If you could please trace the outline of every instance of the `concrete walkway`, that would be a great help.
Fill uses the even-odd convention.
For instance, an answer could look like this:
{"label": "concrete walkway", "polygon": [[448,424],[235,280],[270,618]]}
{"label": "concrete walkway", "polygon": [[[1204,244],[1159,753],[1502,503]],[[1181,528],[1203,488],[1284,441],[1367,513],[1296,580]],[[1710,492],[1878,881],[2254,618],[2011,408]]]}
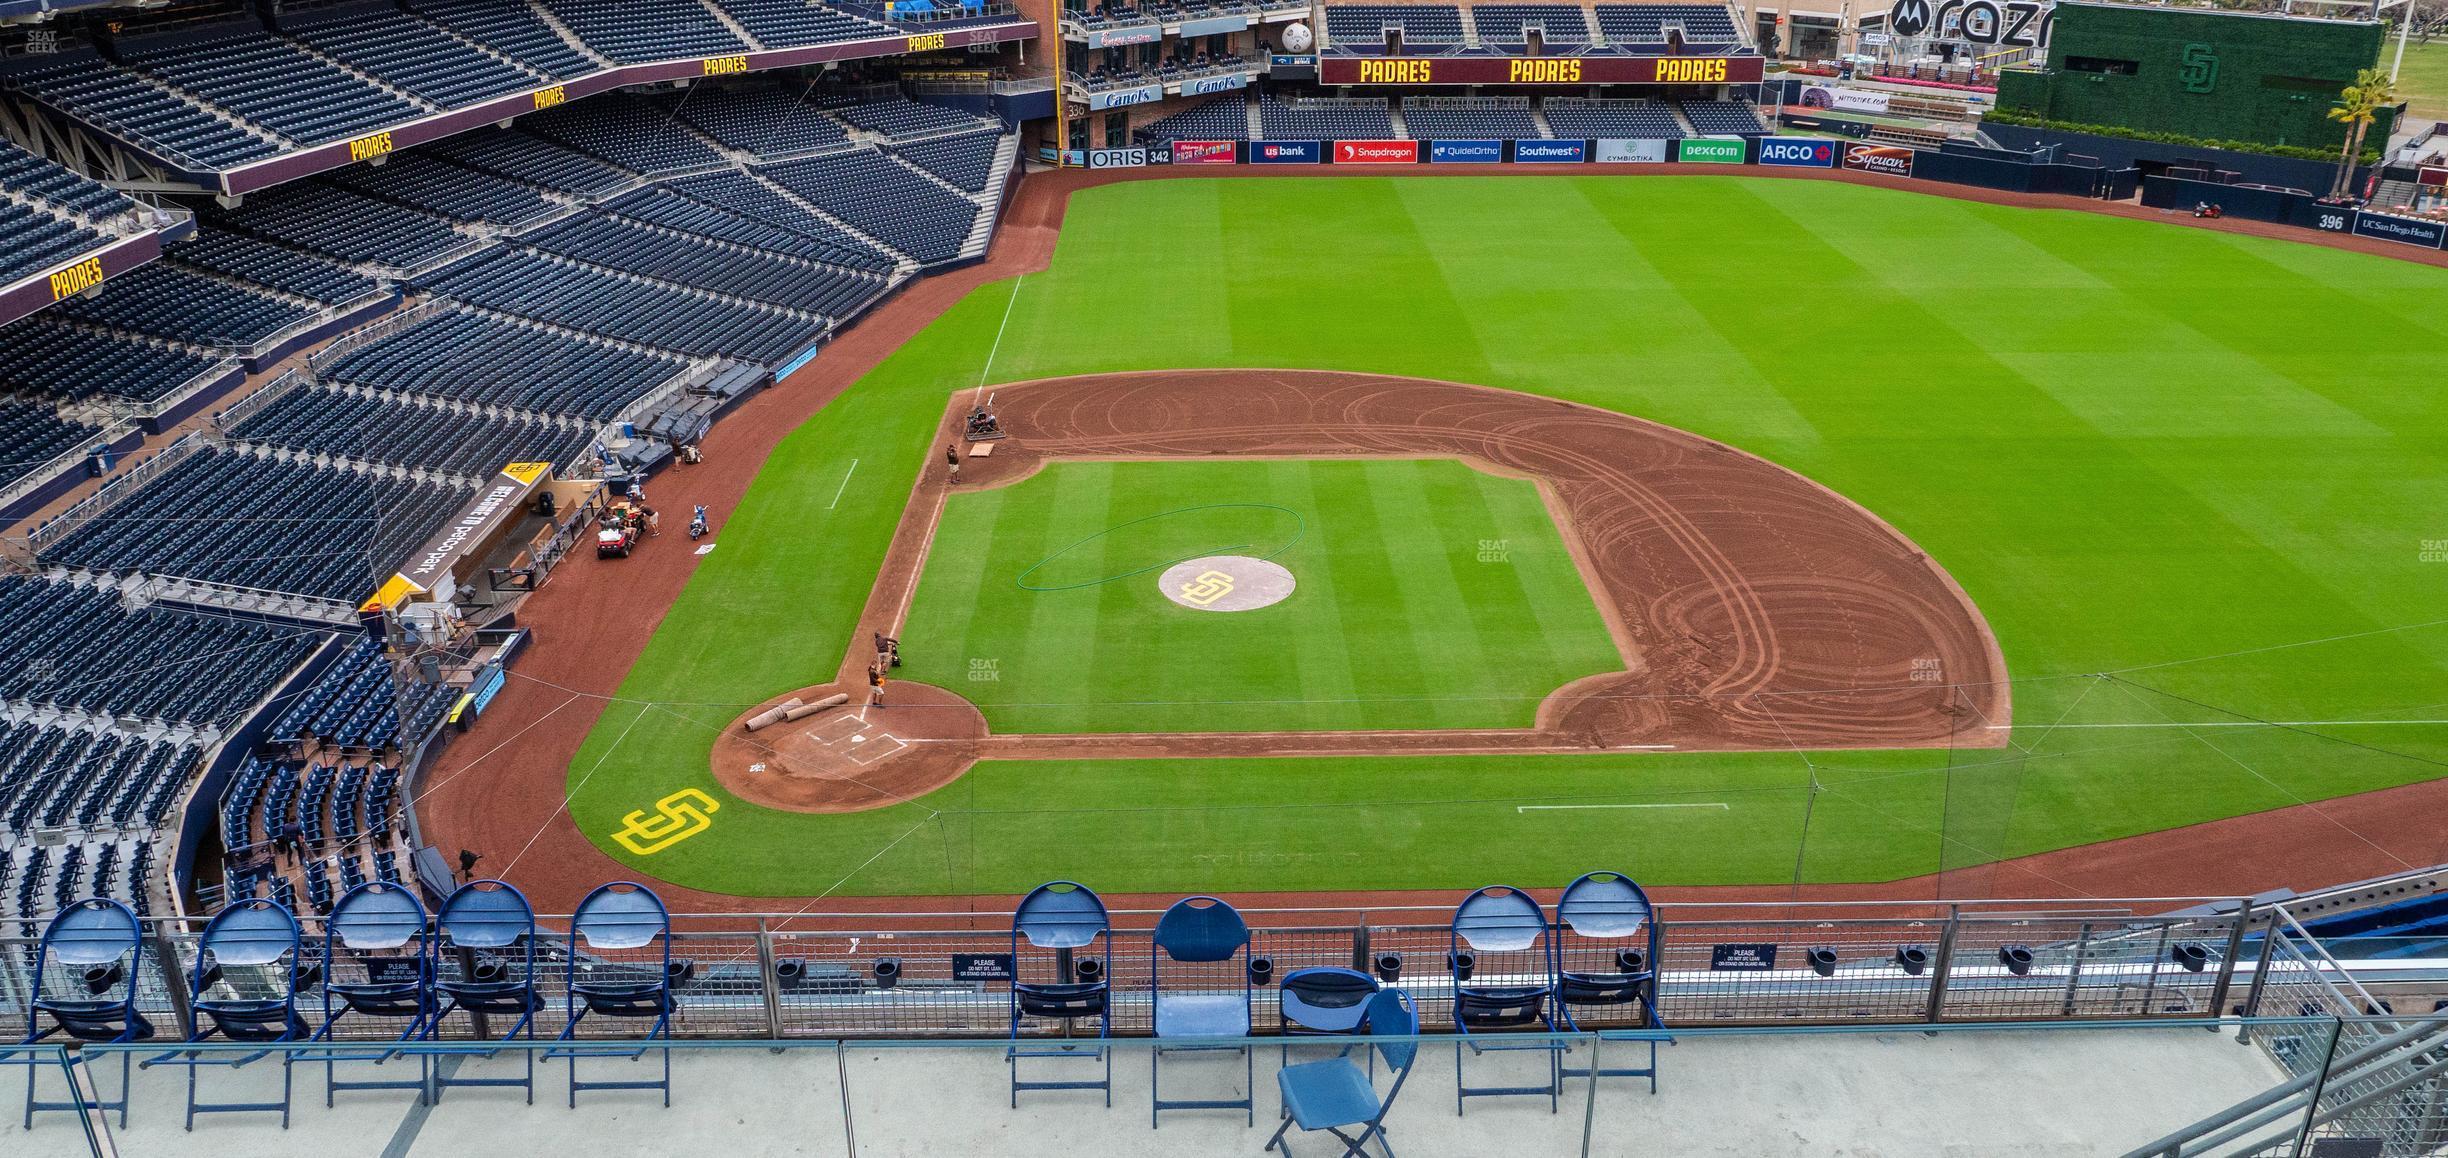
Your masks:
{"label": "concrete walkway", "polygon": [[[1115,1050],[1113,1108],[1092,1092],[1031,1093],[1012,1111],[1000,1047],[907,1049],[737,1049],[676,1054],[674,1105],[667,1110],[649,1093],[591,1092],[569,1110],[564,1063],[539,1062],[536,1105],[525,1105],[516,1090],[456,1090],[428,1111],[400,1092],[346,1092],[326,1110],[321,1065],[298,1066],[296,1115],[285,1133],[274,1115],[215,1115],[182,1132],[183,1073],[167,1067],[139,1073],[131,1128],[108,1131],[119,1154],[189,1158],[369,1155],[463,1158],[473,1155],[784,1155],[937,1158],[948,1155],[1258,1155],[1277,1122],[1274,1046],[1257,1051],[1257,1124],[1232,1111],[1175,1112],[1150,1132],[1148,1050],[1138,1042]],[[1694,1037],[1665,1050],[1659,1093],[1632,1079],[1607,1079],[1597,1095],[1592,1155],[1749,1156],[2084,1156],[2121,1151],[2281,1081],[2259,1049],[2202,1029],[2026,1031]],[[1587,1084],[1569,1081],[1558,1113],[1541,1097],[1474,1100],[1465,1117],[1454,1115],[1453,1046],[1428,1043],[1388,1125],[1402,1155],[1579,1155]],[[1238,1054],[1171,1054],[1165,1060],[1166,1091],[1173,1097],[1228,1097],[1242,1087]],[[6,1124],[0,1152],[30,1158],[87,1153],[72,1119],[54,1113],[28,1135]],[[241,1071],[204,1070],[208,1097],[277,1097],[279,1067],[262,1062]],[[1472,1058],[1473,1083],[1537,1082],[1545,1063],[1536,1052]],[[589,1078],[643,1076],[659,1062],[588,1061]],[[1093,1073],[1093,1060],[1024,1061],[1031,1077]],[[516,1074],[516,1057],[468,1060],[461,1076]],[[1333,1153],[1322,1134],[1294,1153]],[[845,1130],[842,1075],[848,1075],[849,1130]]]}

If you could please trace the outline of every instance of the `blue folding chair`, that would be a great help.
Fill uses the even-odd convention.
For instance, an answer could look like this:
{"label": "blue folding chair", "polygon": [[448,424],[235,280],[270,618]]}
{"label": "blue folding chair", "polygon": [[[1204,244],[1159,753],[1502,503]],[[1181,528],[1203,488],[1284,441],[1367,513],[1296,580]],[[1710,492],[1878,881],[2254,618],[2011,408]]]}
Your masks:
{"label": "blue folding chair", "polygon": [[[314,981],[315,971],[301,968],[303,938],[295,916],[272,900],[248,897],[224,908],[209,921],[200,939],[188,981],[196,1021],[186,1041],[197,1044],[215,1039],[267,1046],[304,1040],[310,1033],[297,1008],[297,991]],[[278,1112],[288,1129],[292,1096],[294,1052],[281,1050],[282,1090],[279,1102],[200,1102],[199,1071],[207,1067],[241,1068],[276,1051],[268,1049],[236,1055],[177,1049],[145,1060],[141,1066],[178,1065],[188,1069],[186,1129],[191,1131],[198,1113],[233,1112]]]}
{"label": "blue folding chair", "polygon": [[[402,1020],[393,1040],[403,1046],[423,1039],[435,1014],[432,930],[426,911],[413,891],[399,884],[376,881],[362,885],[346,893],[327,916],[323,948],[323,1020],[311,1040],[321,1042],[337,1041],[343,1016]],[[338,1080],[337,1064],[342,1061],[369,1061],[379,1066],[404,1052],[400,1045],[375,1051],[326,1051],[326,1107],[333,1105],[335,1090],[415,1089],[422,1104],[431,1098],[431,1056],[416,1050],[417,1080]]]}
{"label": "blue folding chair", "polygon": [[[1010,1001],[1010,1041],[1006,1059],[1012,1070],[1011,1105],[1015,1108],[1021,1090],[1102,1089],[1108,1108],[1111,1103],[1111,1054],[1105,1043],[1111,1036],[1110,985],[1111,948],[1110,919],[1100,899],[1090,889],[1071,881],[1057,881],[1039,887],[1026,896],[1013,917],[1012,944],[1014,967]],[[1021,1046],[1023,1021],[1031,1018],[1057,1020],[1066,1039],[1078,1020],[1095,1018],[1097,1043],[1092,1054],[1080,1054],[1078,1045]],[[1078,1060],[1089,1056],[1104,1063],[1104,1077],[1099,1080],[1023,1081],[1019,1075],[1022,1058]],[[1022,954],[1022,942],[1037,949],[1051,951],[1050,981],[1027,980],[1035,955]],[[1084,959],[1078,952],[1083,948],[1094,951]]]}
{"label": "blue folding chair", "polygon": [[[1343,1036],[1358,1033],[1364,1021],[1369,1002],[1382,988],[1380,982],[1368,973],[1344,967],[1312,967],[1290,971],[1279,984],[1279,1030],[1285,1037],[1319,1035]],[[1288,1064],[1289,1041],[1280,1048],[1281,1064]]]}
{"label": "blue folding chair", "polygon": [[[1157,1045],[1151,1051],[1152,1128],[1164,1109],[1244,1109],[1254,1125],[1254,1066],[1246,1040],[1230,1044],[1211,1044],[1215,1039],[1247,1039],[1251,1030],[1251,981],[1247,956],[1251,938],[1246,922],[1229,904],[1215,897],[1199,896],[1176,901],[1161,917],[1151,937],[1150,975],[1153,998],[1152,1026]],[[1244,1096],[1238,1099],[1164,1100],[1161,1094],[1161,1059],[1167,1051],[1238,1050],[1245,1064]],[[1166,981],[1166,962],[1180,967],[1173,982]]]}
{"label": "blue folding chair", "polygon": [[[437,1008],[427,1027],[428,1040],[438,1040],[444,1024],[455,1012],[469,1013],[474,1038],[483,1041],[535,1040],[534,1019],[543,1003],[536,986],[536,927],[532,907],[522,893],[504,881],[489,879],[469,882],[453,892],[437,917],[434,962]],[[508,1078],[460,1078],[438,1066],[432,1080],[436,1103],[449,1087],[519,1087],[532,1105],[535,1055],[533,1050],[521,1050],[525,1076]],[[445,1051],[491,1058],[501,1051],[472,1047]],[[512,1018],[510,1029],[497,1035],[490,1033],[492,1020]]]}
{"label": "blue folding chair", "polygon": [[[1278,1084],[1287,1118],[1266,1144],[1269,1151],[1280,1149],[1289,1158],[1290,1148],[1286,1134],[1295,1124],[1305,1132],[1325,1130],[1343,1143],[1343,1158],[1368,1158],[1364,1144],[1375,1136],[1390,1158],[1393,1153],[1383,1122],[1404,1086],[1417,1059],[1418,1041],[1373,1041],[1374,1055],[1384,1058],[1394,1082],[1381,1098],[1376,1092],[1372,1076],[1344,1056],[1287,1067],[1278,1072]],[[1414,1038],[1419,1032],[1418,1013],[1410,994],[1400,989],[1386,989],[1371,997],[1365,1008],[1366,1033],[1375,1038]],[[1365,1126],[1357,1135],[1344,1133],[1348,1126]]]}
{"label": "blue folding chair", "polygon": [[[694,962],[674,962],[670,954],[670,919],[665,905],[653,891],[633,882],[615,882],[594,889],[581,903],[571,920],[566,1024],[558,1040],[565,1043],[575,1041],[582,1021],[590,1014],[648,1024],[643,1036],[630,1039],[648,1043],[667,1040],[676,1003],[675,988],[694,977]],[[671,1057],[668,1045],[661,1049],[663,1070],[660,1080],[581,1081],[577,1060],[590,1057],[638,1060],[651,1046],[625,1046],[566,1046],[547,1051],[546,1059],[566,1059],[570,1067],[570,1105],[574,1108],[579,1090],[661,1090],[665,1107],[670,1105]]]}
{"label": "blue folding chair", "polygon": [[[1547,920],[1539,904],[1524,892],[1505,886],[1486,886],[1474,892],[1458,906],[1451,923],[1448,965],[1454,977],[1452,1017],[1460,1038],[1456,1042],[1457,1114],[1471,1096],[1541,1095],[1549,1097],[1553,1113],[1560,1098],[1562,1041],[1551,1037],[1533,1042],[1482,1041],[1479,1035],[1507,1030],[1531,1029],[1556,1031],[1550,1000],[1555,985]],[[1541,1085],[1471,1087],[1466,1080],[1465,1051],[1471,1056],[1501,1051],[1539,1051],[1547,1055],[1547,1082]]]}
{"label": "blue folding chair", "polygon": [[[1644,890],[1624,874],[1601,871],[1581,875],[1566,888],[1557,906],[1553,945],[1556,964],[1555,1012],[1567,1030],[1626,1029],[1644,1031],[1624,1037],[1648,1047],[1647,1067],[1597,1068],[1595,1076],[1647,1077],[1653,1095],[1657,1087],[1657,1045],[1673,1043],[1656,1005],[1656,978],[1662,943],[1662,926]],[[1590,1077],[1590,1069],[1564,1068],[1564,1077]]]}
{"label": "blue folding chair", "polygon": [[[27,1034],[19,1044],[34,1045],[57,1034],[84,1043],[119,1044],[152,1039],[155,1029],[137,1008],[137,979],[143,960],[141,925],[132,910],[117,901],[91,897],[66,906],[46,927],[37,944],[26,1014]],[[71,1099],[63,1102],[38,1102],[36,1086],[41,1058],[30,1050],[8,1061],[28,1066],[24,1126],[30,1130],[35,1112],[118,1110],[122,1129],[126,1127],[132,1055],[122,1051],[122,1093],[116,1101]],[[86,1065],[81,1050],[70,1071]]]}

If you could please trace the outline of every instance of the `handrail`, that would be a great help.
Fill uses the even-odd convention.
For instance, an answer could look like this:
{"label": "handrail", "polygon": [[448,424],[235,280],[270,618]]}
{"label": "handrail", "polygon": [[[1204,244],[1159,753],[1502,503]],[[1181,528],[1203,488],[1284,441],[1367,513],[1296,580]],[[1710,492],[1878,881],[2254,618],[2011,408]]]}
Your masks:
{"label": "handrail", "polygon": [[[2304,1097],[2317,1097],[2316,1088],[2382,1059],[2393,1060],[2397,1051],[2448,1032],[2448,1015],[2438,1015],[2358,1048],[2320,1069],[2297,1077],[2127,1152],[2122,1158],[2176,1158],[2224,1144],[2305,1108]],[[2326,1117],[2333,1118],[2370,1101],[2376,1094],[2366,1094],[2329,1112]],[[2336,1033],[2342,1034],[2344,1021],[2332,1018]],[[2394,1092],[2395,1086],[2381,1092]]]}

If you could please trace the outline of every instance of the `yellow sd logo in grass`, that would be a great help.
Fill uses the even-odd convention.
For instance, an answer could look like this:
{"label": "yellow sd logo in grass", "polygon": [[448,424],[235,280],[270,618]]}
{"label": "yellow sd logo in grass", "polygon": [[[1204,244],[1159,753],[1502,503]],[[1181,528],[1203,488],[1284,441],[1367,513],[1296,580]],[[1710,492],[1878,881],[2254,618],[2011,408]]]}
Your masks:
{"label": "yellow sd logo in grass", "polygon": [[637,855],[653,855],[711,827],[711,814],[719,810],[719,803],[699,789],[687,788],[656,801],[655,815],[650,817],[645,810],[632,811],[624,817],[622,827],[611,834],[624,848]]}
{"label": "yellow sd logo in grass", "polygon": [[1195,606],[1204,607],[1211,605],[1234,590],[1234,578],[1229,574],[1212,569],[1203,572],[1180,588],[1183,600]]}

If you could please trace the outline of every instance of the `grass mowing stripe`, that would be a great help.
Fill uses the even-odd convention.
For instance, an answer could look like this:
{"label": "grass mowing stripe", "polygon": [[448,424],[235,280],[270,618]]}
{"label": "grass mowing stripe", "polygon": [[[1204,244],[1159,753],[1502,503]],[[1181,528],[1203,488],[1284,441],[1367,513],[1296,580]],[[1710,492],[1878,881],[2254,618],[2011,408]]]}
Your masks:
{"label": "grass mowing stripe", "polygon": [[[2082,214],[1981,207],[1894,190],[1827,183],[1681,177],[1351,179],[1130,182],[1078,194],[1054,260],[1015,305],[994,380],[1165,366],[1251,365],[1357,369],[1487,382],[1623,410],[1769,455],[1871,507],[1949,568],[1983,606],[2020,677],[2214,656],[2167,669],[2160,687],[2267,718],[2353,718],[2391,707],[2448,702],[2448,627],[2272,651],[2271,646],[2433,618],[2439,566],[2420,562],[2423,542],[2448,538],[2448,402],[2405,385],[2431,373],[2418,340],[2443,328],[2419,307],[2448,289],[2442,270],[2355,254]],[[1162,814],[1112,829],[1093,819],[1050,829],[1019,816],[944,828],[958,868],[914,864],[915,836],[844,889],[872,893],[1025,886],[1062,874],[1110,888],[1418,885],[1459,846],[1485,876],[1551,883],[1603,862],[1667,883],[1783,882],[1793,873],[1806,775],[1795,755],[1677,753],[1615,763],[1556,758],[1486,762],[1290,760],[1249,764],[987,765],[930,803],[1005,805],[1054,785]],[[943,402],[943,383],[973,381],[1011,287],[996,284],[963,302],[783,444],[623,687],[638,698],[753,703],[837,657]],[[2216,819],[2287,801],[2193,737],[2142,746],[2044,731],[2073,694],[2042,682],[2019,687],[2017,717],[2043,745],[2013,776],[2013,805],[1977,816],[2020,853]],[[1845,752],[1817,757],[1830,767],[1801,864],[1812,880],[1876,880],[1929,870],[1945,816],[1946,754]],[[825,888],[914,822],[898,810],[836,818],[772,814],[739,805],[707,835],[635,864],[661,878],[724,891],[783,894]],[[1593,828],[1488,831],[1470,809],[1400,801],[1586,792],[1595,781],[1621,792],[1671,782],[1738,803],[1736,829],[1609,828],[1620,813],[1579,813]],[[571,807],[583,830],[600,839],[623,812],[704,777],[707,734],[637,728]],[[2400,758],[2240,728],[2248,744],[2217,743],[2305,799],[2421,779],[2437,771]],[[1293,650],[1293,680],[1311,697],[1351,681],[1333,657]],[[1389,801],[1360,821],[1258,807],[1312,798]],[[1204,878],[1188,858],[1252,847],[1287,855]],[[2139,718],[2137,705],[2093,696],[2068,722]],[[2412,728],[2392,742],[2415,754],[2448,755],[2440,730]],[[1779,808],[1747,813],[1728,789],[1771,782]],[[863,460],[838,511],[822,512],[854,455]],[[1147,255],[1197,254],[1197,275]],[[1523,227],[1488,227],[1491,204]]]}

